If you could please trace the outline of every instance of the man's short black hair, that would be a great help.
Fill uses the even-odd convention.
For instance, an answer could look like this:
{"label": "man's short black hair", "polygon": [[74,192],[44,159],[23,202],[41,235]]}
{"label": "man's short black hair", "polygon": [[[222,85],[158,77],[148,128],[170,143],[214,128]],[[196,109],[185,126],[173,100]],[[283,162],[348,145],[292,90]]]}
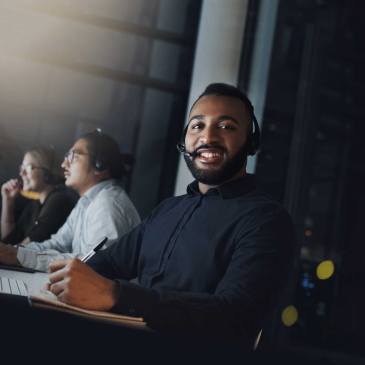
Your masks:
{"label": "man's short black hair", "polygon": [[98,155],[102,158],[106,165],[109,170],[111,178],[120,179],[127,173],[126,165],[132,165],[134,161],[133,155],[129,154],[121,154],[119,146],[116,140],[107,134],[103,133],[92,132],[83,135],[79,138],[86,140],[87,144],[87,149],[90,155],[90,167],[95,167],[96,160]]}
{"label": "man's short black hair", "polygon": [[247,111],[253,119],[254,109],[251,102],[246,95],[234,86],[228,84],[222,83],[212,83],[207,86],[205,90],[198,98],[194,103],[190,111],[190,113],[194,106],[202,97],[210,95],[225,96],[231,97],[235,97],[241,100],[245,104]]}

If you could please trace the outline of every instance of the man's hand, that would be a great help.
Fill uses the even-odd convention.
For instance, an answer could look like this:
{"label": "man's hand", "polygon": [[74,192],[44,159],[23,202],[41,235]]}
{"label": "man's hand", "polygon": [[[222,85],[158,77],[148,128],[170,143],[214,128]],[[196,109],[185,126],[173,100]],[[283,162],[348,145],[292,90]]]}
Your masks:
{"label": "man's hand", "polygon": [[77,259],[55,260],[50,265],[50,271],[51,273],[49,278],[50,282],[44,286],[44,290],[49,290],[56,295],[59,300],[67,304],[72,305],[86,309],[93,310],[107,311],[116,303],[119,292],[118,284],[101,276],[84,263]]}
{"label": "man's hand", "polygon": [[1,192],[3,200],[8,203],[13,202],[20,192],[21,182],[17,179],[11,179],[2,185]]}
{"label": "man's hand", "polygon": [[14,266],[19,265],[19,262],[17,258],[17,254],[18,248],[15,247],[11,245],[0,242],[0,264]]}

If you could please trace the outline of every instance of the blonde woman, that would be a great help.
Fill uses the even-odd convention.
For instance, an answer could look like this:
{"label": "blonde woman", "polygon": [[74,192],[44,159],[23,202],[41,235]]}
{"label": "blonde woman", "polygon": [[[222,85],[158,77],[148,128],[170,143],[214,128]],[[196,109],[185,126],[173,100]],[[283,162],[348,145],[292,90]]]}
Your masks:
{"label": "blonde woman", "polygon": [[[1,224],[1,242],[13,244],[27,244],[32,241],[36,241],[41,242],[47,239],[63,225],[75,204],[72,198],[62,189],[59,186],[64,180],[60,163],[53,148],[41,146],[30,149],[26,152],[22,163],[19,167],[21,179],[12,179],[3,184],[1,189],[2,199]],[[30,201],[24,209],[19,218],[15,220],[14,214],[16,199],[20,193],[21,189],[27,192],[34,192],[38,194],[39,199]]]}

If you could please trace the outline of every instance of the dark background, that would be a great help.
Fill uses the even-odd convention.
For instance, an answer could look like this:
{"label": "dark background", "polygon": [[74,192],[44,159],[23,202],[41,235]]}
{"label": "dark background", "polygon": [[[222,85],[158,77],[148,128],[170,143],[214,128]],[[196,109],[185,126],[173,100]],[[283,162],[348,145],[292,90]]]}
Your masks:
{"label": "dark background", "polygon": [[[279,4],[269,76],[264,115],[262,122],[262,146],[257,162],[256,170],[260,178],[260,188],[268,192],[287,207],[296,223],[299,244],[298,251],[297,277],[288,296],[281,305],[281,309],[290,304],[296,305],[299,315],[298,321],[290,328],[290,337],[280,320],[281,311],[277,310],[276,317],[269,330],[270,335],[263,339],[267,346],[280,347],[290,346],[293,350],[315,356],[324,356],[341,361],[342,352],[354,355],[364,355],[365,320],[365,268],[363,227],[365,216],[365,193],[364,134],[365,130],[363,101],[365,95],[364,62],[365,58],[363,1],[319,0],[281,0]],[[260,1],[251,1],[247,33],[249,37],[242,52],[248,52],[254,40]],[[317,264],[329,259],[336,265],[334,274],[329,280],[319,280],[316,274]],[[240,81],[242,89],[249,83],[249,59],[244,53]],[[349,357],[345,362],[352,363]]]}

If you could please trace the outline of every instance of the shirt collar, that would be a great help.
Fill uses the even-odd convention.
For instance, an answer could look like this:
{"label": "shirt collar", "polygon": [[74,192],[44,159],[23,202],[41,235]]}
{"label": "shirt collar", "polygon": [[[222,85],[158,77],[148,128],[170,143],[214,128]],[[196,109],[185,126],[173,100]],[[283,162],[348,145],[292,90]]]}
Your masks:
{"label": "shirt collar", "polygon": [[[249,174],[247,173],[244,177],[230,181],[216,188],[211,188],[206,192],[205,196],[209,196],[220,195],[222,199],[231,199],[236,198],[245,194],[252,190],[257,189],[258,185],[258,178],[256,174]],[[187,195],[197,195],[201,194],[199,188],[199,184],[197,180],[196,180],[187,186]]]}
{"label": "shirt collar", "polygon": [[88,198],[88,200],[93,201],[101,190],[110,185],[111,185],[115,184],[115,179],[109,179],[104,181],[103,181],[94,186],[85,192],[84,197]]}

